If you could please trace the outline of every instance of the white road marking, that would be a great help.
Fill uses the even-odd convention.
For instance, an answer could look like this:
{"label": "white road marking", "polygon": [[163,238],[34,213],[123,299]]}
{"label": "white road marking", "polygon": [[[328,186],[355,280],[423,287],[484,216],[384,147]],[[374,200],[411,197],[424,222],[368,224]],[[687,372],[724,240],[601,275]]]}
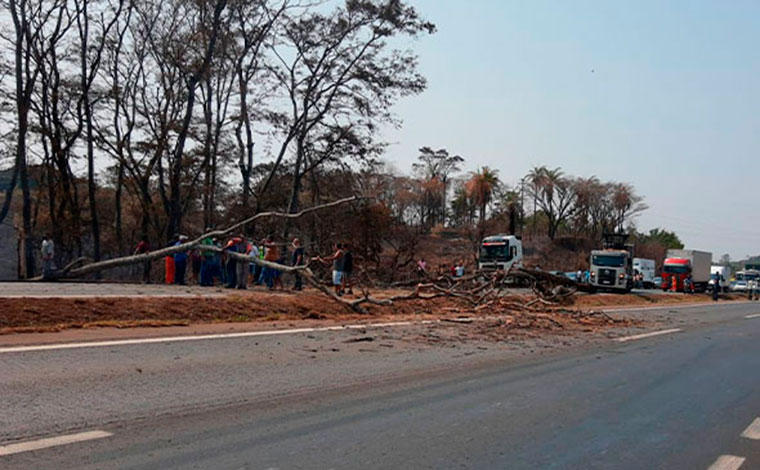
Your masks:
{"label": "white road marking", "polygon": [[738,470],[746,459],[742,457],[735,456],[729,455],[721,455],[707,470]]}
{"label": "white road marking", "polygon": [[749,319],[756,318],[760,317],[760,313],[756,314],[753,314],[745,316],[745,318]]}
{"label": "white road marking", "polygon": [[718,303],[705,301],[703,302],[698,302],[682,304],[661,304],[648,306],[611,308],[607,308],[601,307],[597,309],[607,313],[624,312],[631,312],[655,310],[687,309],[692,308],[718,306],[722,307],[736,305],[740,305],[750,303],[750,301],[735,301]]}
{"label": "white road marking", "polygon": [[656,331],[652,332],[629,336],[617,338],[616,337],[615,341],[620,342],[626,342],[650,337],[657,336],[674,333],[682,331],[680,328],[669,329]]}
{"label": "white road marking", "polygon": [[760,440],[760,418],[756,418],[749,426],[740,436],[748,439]]}
{"label": "white road marking", "polygon": [[207,340],[254,337],[318,332],[337,331],[370,328],[378,328],[430,324],[436,322],[432,320],[414,322],[410,321],[382,323],[361,324],[307,328],[231,333],[184,336],[161,337],[91,342],[66,343],[26,346],[8,347],[0,348],[0,353],[10,353],[53,350],[84,348],[117,346],[141,344]]}
{"label": "white road marking", "polygon": [[33,441],[23,442],[0,446],[0,456],[5,456],[25,452],[38,450],[46,448],[70,444],[80,442],[109,437],[114,434],[104,431],[90,431],[80,433],[41,439]]}

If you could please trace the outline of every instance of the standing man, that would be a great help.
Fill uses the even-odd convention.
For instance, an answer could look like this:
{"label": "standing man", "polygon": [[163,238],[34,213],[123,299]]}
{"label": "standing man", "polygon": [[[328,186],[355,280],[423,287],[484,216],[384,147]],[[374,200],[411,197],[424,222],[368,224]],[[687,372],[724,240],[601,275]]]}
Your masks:
{"label": "standing man", "polygon": [[[299,238],[295,237],[292,242],[293,251],[292,256],[292,266],[296,267],[304,265],[304,249],[301,245]],[[294,271],[294,284],[293,289],[298,291],[302,290],[302,279],[301,275],[298,271]]]}
{"label": "standing man", "polygon": [[54,260],[54,243],[49,233],[47,233],[43,236],[43,240],[41,246],[41,253],[43,268],[43,279],[50,280],[53,278]]}
{"label": "standing man", "polygon": [[[214,266],[214,259],[215,253],[209,250],[200,249],[201,258],[200,279],[200,285],[207,287],[213,286]],[[204,246],[213,246],[215,242],[209,237],[207,237],[202,240],[201,244]]]}
{"label": "standing man", "polygon": [[[236,272],[237,282],[237,289],[247,289],[250,265],[250,261],[239,259],[237,262]],[[244,255],[249,256],[251,251],[248,241],[245,235],[241,234],[238,240],[237,247],[237,252]]]}
{"label": "standing man", "polygon": [[[147,236],[143,235],[134,252],[134,255],[146,254],[150,252],[150,245]],[[143,273],[142,280],[144,284],[150,284],[151,260],[146,260],[143,264]]]}
{"label": "standing man", "polygon": [[343,264],[342,287],[342,291],[349,294],[353,294],[352,286],[351,282],[353,270],[353,256],[348,243],[343,243]]}
{"label": "standing man", "polygon": [[[185,278],[187,265],[187,261],[188,255],[186,251],[182,251],[174,253],[174,284],[179,285],[186,285]],[[187,237],[181,234],[174,246],[179,246],[183,244],[187,239]]]}
{"label": "standing man", "polygon": [[[235,288],[237,285],[237,260],[231,256],[227,255],[225,265],[226,283],[225,288]],[[225,250],[228,252],[237,252],[239,241],[236,236],[235,238],[230,239],[225,246]]]}
{"label": "standing man", "polygon": [[[175,284],[175,268],[174,255],[169,254],[165,258],[165,284]],[[167,246],[175,246],[179,239],[179,235],[177,234],[172,237]]]}
{"label": "standing man", "polygon": [[[264,256],[264,260],[271,263],[280,264],[280,246],[274,242],[274,237],[270,235],[265,239],[264,248],[265,253]],[[268,289],[271,290],[278,286],[283,290],[283,286],[279,275],[279,271],[275,268],[266,266],[263,270],[263,277]]]}
{"label": "standing man", "polygon": [[721,281],[722,277],[720,274],[716,274],[715,283],[714,282],[713,287],[712,296],[714,301],[718,301],[719,299],[719,292],[721,288]]}
{"label": "standing man", "polygon": [[343,268],[344,260],[342,247],[340,243],[335,243],[335,252],[329,258],[319,258],[317,259],[326,264],[332,262],[333,266],[332,273],[332,279],[335,290],[335,294],[338,296],[342,296],[342,292],[341,288],[342,284]]}

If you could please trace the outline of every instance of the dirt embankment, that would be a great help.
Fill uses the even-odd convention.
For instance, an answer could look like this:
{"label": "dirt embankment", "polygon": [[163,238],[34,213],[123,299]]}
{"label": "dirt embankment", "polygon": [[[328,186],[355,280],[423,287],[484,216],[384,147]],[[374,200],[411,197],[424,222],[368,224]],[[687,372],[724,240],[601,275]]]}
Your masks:
{"label": "dirt embankment", "polygon": [[[17,298],[0,298],[0,334],[19,332],[56,331],[71,328],[161,326],[239,322],[268,322],[305,320],[335,322],[366,320],[381,321],[408,319],[449,319],[465,317],[496,317],[494,325],[501,329],[576,329],[581,330],[612,325],[621,318],[612,319],[606,315],[581,313],[581,311],[609,307],[637,306],[709,301],[709,296],[641,294],[618,295],[610,294],[576,295],[571,305],[535,307],[522,311],[518,308],[495,308],[475,309],[461,301],[453,298],[420,299],[398,302],[391,306],[366,305],[370,315],[359,315],[329,299],[317,291],[309,290],[298,294],[283,292],[245,292],[213,297],[145,297]],[[530,303],[534,296],[523,294],[506,297],[502,303],[514,306]],[[379,298],[394,295],[397,291],[373,292]]]}

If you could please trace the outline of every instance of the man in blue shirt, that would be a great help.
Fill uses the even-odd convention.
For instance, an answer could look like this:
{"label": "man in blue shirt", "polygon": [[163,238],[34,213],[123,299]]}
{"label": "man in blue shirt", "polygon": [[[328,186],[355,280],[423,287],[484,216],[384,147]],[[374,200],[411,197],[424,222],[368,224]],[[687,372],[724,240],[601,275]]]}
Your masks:
{"label": "man in blue shirt", "polygon": [[[174,278],[174,283],[177,285],[186,285],[185,276],[188,256],[186,251],[181,251],[174,254],[175,273]],[[180,235],[178,240],[175,244],[175,246],[179,246],[183,244],[187,241],[187,237],[183,235]]]}

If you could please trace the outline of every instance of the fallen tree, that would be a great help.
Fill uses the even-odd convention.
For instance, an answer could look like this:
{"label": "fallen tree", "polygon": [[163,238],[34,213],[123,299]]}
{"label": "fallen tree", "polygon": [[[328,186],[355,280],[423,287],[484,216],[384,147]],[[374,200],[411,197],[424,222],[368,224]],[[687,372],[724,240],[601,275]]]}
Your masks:
{"label": "fallen tree", "polygon": [[[508,309],[535,312],[537,308],[554,308],[562,305],[580,289],[585,287],[561,276],[555,276],[547,272],[517,268],[506,271],[476,271],[469,275],[457,278],[447,275],[433,277],[424,273],[419,280],[384,285],[372,279],[366,272],[362,271],[365,282],[360,286],[362,294],[359,298],[350,300],[337,295],[311,270],[311,261],[299,266],[289,266],[226,250],[216,246],[203,244],[204,239],[226,236],[246,225],[264,218],[297,219],[307,214],[332,208],[358,201],[363,198],[355,196],[305,209],[297,213],[262,212],[225,228],[205,233],[187,242],[147,253],[88,263],[86,258],[77,259],[56,274],[56,279],[69,279],[78,278],[114,268],[148,262],[181,252],[197,249],[222,253],[231,258],[288,273],[299,273],[308,283],[345,308],[364,314],[369,313],[364,305],[391,306],[396,302],[415,300],[429,300],[441,297],[455,298],[474,311],[486,309],[498,311]],[[524,304],[506,303],[502,300],[510,290],[518,286],[530,287],[537,298]],[[412,288],[411,291],[385,297],[376,297],[371,294],[367,285],[377,288],[394,288],[403,287]]]}

